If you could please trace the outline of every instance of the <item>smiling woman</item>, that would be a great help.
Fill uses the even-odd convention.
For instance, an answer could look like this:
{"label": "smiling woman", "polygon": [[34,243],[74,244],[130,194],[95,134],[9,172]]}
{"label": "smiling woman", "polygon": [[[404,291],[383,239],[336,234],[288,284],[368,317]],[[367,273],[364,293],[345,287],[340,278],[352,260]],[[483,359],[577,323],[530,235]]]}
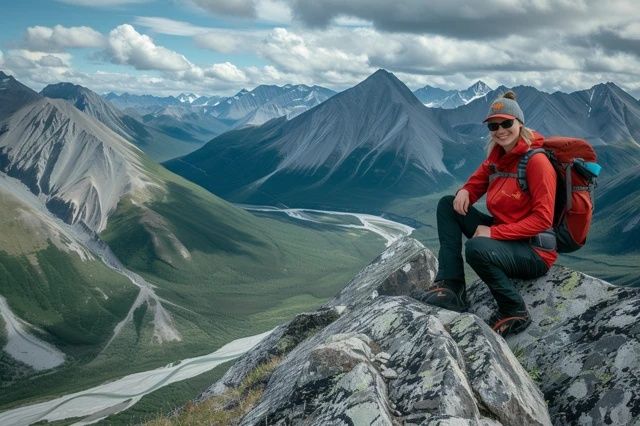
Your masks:
{"label": "smiling woman", "polygon": [[[533,237],[548,232],[553,220],[556,184],[555,172],[546,155],[533,156],[535,163],[529,163],[526,172],[530,190],[525,194],[518,185],[516,172],[521,158],[529,149],[542,146],[542,136],[525,128],[524,113],[516,101],[514,92],[508,92],[492,103],[485,121],[490,132],[489,156],[454,196],[445,196],[440,200],[437,210],[438,234],[440,242],[439,261],[440,266],[434,288],[419,295],[424,302],[460,312],[468,309],[462,253],[462,236],[466,235],[465,254],[466,261],[489,287],[498,305],[498,311],[489,322],[495,331],[504,336],[521,332],[528,327],[531,321],[527,306],[510,278],[534,278],[544,275],[557,258],[554,235],[552,247],[533,244]],[[487,215],[471,206],[486,193],[487,207],[491,215]]]}

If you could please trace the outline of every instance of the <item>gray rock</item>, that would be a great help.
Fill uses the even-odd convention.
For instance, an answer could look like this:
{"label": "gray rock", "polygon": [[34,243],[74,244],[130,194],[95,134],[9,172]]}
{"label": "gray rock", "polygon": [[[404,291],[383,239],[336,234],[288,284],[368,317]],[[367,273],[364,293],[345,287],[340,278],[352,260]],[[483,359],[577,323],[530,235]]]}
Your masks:
{"label": "gray rock", "polygon": [[340,313],[345,310],[340,307],[336,308],[329,307],[310,313],[301,313],[288,323],[278,327],[266,338],[250,351],[243,355],[225,374],[221,379],[198,396],[196,402],[224,393],[227,389],[238,386],[247,375],[259,365],[268,361],[274,357],[281,356],[287,353],[315,331],[322,329],[339,317]]}
{"label": "gray rock", "polygon": [[[640,293],[637,289],[617,287],[595,278],[556,265],[544,276],[536,280],[518,281],[517,285],[531,312],[533,323],[524,333],[506,339],[524,367],[536,378],[547,401],[554,424],[640,425],[640,328]],[[495,305],[484,283],[479,281],[470,286],[469,296],[472,302],[471,311],[486,319]]]}
{"label": "gray rock", "polygon": [[497,307],[483,282],[477,281],[470,286],[471,314],[461,314],[426,305],[405,296],[415,289],[430,287],[437,269],[437,259],[417,241],[407,238],[395,243],[364,269],[332,300],[317,312],[305,315],[278,329],[266,340],[240,360],[213,389],[218,390],[235,385],[262,360],[269,359],[272,353],[288,354],[272,374],[261,400],[242,420],[242,424],[319,424],[538,425],[595,424],[640,425],[640,302],[638,290],[615,287],[594,278],[556,266],[543,278],[517,283],[532,312],[533,323],[525,332],[504,341],[484,323]]}
{"label": "gray rock", "polygon": [[409,295],[413,290],[429,288],[433,282],[437,268],[437,258],[419,242],[415,239],[406,237],[397,241],[389,247],[354,277],[336,297],[323,306],[329,307],[342,305],[352,308],[366,303],[380,295]]}
{"label": "gray rock", "polygon": [[[293,350],[275,370],[258,405],[244,417],[241,424],[401,424],[409,415],[415,423],[454,424],[452,418],[467,419],[472,425],[503,418],[509,419],[526,414],[518,419],[520,424],[550,424],[541,394],[504,344],[484,325],[484,333],[478,333],[480,319],[444,324],[437,316],[439,310],[404,297],[381,296],[345,314],[322,331],[306,340]],[[383,374],[375,366],[375,352],[388,352],[390,368],[398,375],[384,383]],[[482,353],[488,357],[494,356],[493,360],[475,364],[466,362],[465,358],[478,351],[476,345],[491,348]],[[489,388],[491,383],[506,384],[494,395]],[[495,364],[514,361],[511,366],[500,369]],[[509,410],[508,415],[494,410]]]}

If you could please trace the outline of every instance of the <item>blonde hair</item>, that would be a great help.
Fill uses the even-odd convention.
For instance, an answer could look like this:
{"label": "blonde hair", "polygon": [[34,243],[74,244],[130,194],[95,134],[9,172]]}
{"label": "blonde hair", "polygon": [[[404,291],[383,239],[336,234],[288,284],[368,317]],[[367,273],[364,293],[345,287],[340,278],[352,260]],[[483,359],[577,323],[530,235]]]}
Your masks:
{"label": "blonde hair", "polygon": [[[519,137],[523,139],[528,146],[530,146],[534,138],[532,129],[525,127],[523,123],[519,131]],[[516,96],[515,92],[511,91],[507,91],[507,92],[499,96],[496,100],[501,98],[505,98],[510,99],[516,101]],[[487,157],[491,152],[496,144],[493,140],[490,132],[488,136],[489,141],[487,145]]]}

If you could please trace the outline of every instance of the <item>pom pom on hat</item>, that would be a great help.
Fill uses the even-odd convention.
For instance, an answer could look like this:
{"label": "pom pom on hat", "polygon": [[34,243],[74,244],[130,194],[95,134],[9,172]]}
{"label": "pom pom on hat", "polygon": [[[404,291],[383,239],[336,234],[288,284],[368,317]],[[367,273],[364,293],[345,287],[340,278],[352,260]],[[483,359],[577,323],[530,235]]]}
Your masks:
{"label": "pom pom on hat", "polygon": [[525,123],[523,111],[522,110],[515,99],[515,95],[511,90],[497,99],[493,101],[489,109],[487,116],[483,122],[485,122],[492,118],[518,119],[523,124]]}

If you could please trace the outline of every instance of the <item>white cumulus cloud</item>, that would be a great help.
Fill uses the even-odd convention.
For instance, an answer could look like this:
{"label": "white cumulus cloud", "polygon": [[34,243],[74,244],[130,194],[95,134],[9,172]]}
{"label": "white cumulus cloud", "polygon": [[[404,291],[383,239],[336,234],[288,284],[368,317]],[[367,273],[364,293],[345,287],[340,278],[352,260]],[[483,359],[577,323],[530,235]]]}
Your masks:
{"label": "white cumulus cloud", "polygon": [[247,77],[245,73],[233,64],[229,62],[225,62],[216,64],[215,64],[205,70],[205,74],[209,77],[231,82],[248,82]]}
{"label": "white cumulus cloud", "polygon": [[24,39],[24,47],[29,50],[38,51],[48,51],[57,52],[65,50],[67,48],[80,48],[103,47],[105,40],[103,35],[91,28],[86,26],[74,27],[65,27],[57,25],[52,28],[43,26],[38,26],[28,27]]}
{"label": "white cumulus cloud", "polygon": [[189,69],[192,65],[183,55],[161,46],[156,45],[151,37],[138,33],[132,25],[124,24],[117,27],[110,32],[108,39],[107,53],[111,61],[118,64],[125,64],[130,65],[139,70],[152,70],[179,71]]}

